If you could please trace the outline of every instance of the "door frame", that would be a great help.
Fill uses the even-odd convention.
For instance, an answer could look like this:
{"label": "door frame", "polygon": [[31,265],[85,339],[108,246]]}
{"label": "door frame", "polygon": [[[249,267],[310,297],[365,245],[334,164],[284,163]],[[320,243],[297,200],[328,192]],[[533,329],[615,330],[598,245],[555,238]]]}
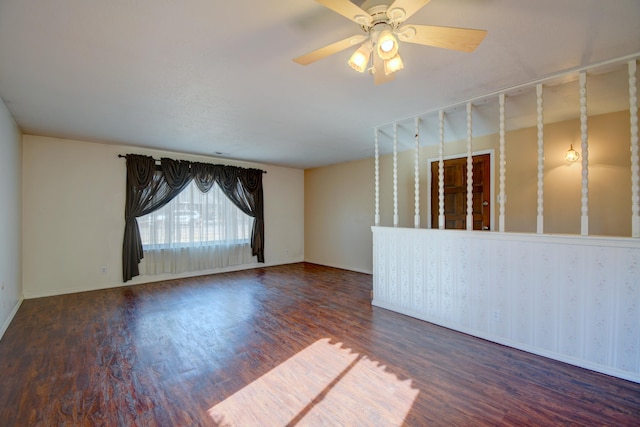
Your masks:
{"label": "door frame", "polygon": [[[491,200],[489,201],[491,213],[490,220],[490,231],[497,231],[495,227],[496,209],[495,211],[497,196],[498,196],[495,191],[495,149],[487,149],[485,150],[472,151],[472,156],[489,154],[490,170],[490,182]],[[431,208],[431,189],[432,181],[431,170],[433,162],[439,162],[440,158],[438,157],[427,159],[427,211],[427,228],[431,228],[432,221]],[[442,160],[447,160],[463,158],[467,158],[466,153],[463,153],[444,156]]]}

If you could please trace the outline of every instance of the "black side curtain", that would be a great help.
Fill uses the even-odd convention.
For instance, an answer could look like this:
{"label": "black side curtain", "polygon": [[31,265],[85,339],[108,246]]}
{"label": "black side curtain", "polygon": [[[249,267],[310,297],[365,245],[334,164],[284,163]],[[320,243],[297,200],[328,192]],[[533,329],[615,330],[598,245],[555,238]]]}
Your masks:
{"label": "black side curtain", "polygon": [[200,190],[206,193],[217,183],[226,196],[244,213],[254,218],[251,239],[252,256],[257,256],[258,262],[264,263],[264,215],[262,177],[263,171],[256,169],[248,169],[232,166],[191,162],[162,158],[159,166],[152,157],[133,154],[127,154],[126,158],[127,174],[125,212],[125,226],[123,242],[123,282],[139,275],[139,263],[144,255],[138,224],[136,218],[150,213],[163,207],[179,194],[193,179]]}

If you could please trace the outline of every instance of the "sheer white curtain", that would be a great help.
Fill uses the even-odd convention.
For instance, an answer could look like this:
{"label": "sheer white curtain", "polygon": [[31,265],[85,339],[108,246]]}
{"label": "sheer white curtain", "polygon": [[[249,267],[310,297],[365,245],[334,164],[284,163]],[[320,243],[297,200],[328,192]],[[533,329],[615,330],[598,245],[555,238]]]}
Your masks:
{"label": "sheer white curtain", "polygon": [[164,207],[148,215],[138,218],[138,223],[144,251],[144,257],[140,265],[140,272],[146,274],[179,273],[251,263],[256,260],[251,255],[250,239],[253,218],[245,214],[234,205],[216,185],[207,193],[202,193],[192,181],[177,197]]}

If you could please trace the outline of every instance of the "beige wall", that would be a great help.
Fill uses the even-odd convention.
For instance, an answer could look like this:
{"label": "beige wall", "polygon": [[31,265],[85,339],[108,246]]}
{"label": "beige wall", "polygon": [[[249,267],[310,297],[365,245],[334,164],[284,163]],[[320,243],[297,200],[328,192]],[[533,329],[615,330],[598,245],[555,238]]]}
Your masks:
{"label": "beige wall", "polygon": [[373,162],[369,159],[325,167],[305,170],[305,261],[368,273],[372,272],[372,236],[370,227],[373,223],[374,213]]}
{"label": "beige wall", "polygon": [[[619,112],[590,117],[588,121],[589,149],[588,155],[589,167],[588,171],[589,193],[588,213],[589,219],[589,235],[631,236],[631,188],[629,112]],[[544,233],[559,233],[580,234],[582,172],[580,159],[574,163],[564,161],[564,155],[571,144],[581,153],[580,122],[576,119],[544,126],[545,145],[544,194]],[[506,231],[536,232],[537,168],[535,161],[537,154],[537,129],[530,128],[509,133],[507,147],[507,177]]]}
{"label": "beige wall", "polygon": [[[122,286],[121,250],[124,225],[125,175],[125,160],[117,157],[118,154],[134,153],[173,158],[260,168],[268,172],[263,178],[265,197],[265,265],[274,265],[302,261],[304,257],[304,174],[302,170],[242,162],[225,161],[220,159],[129,147],[25,135],[23,139],[23,259],[24,293],[26,298]],[[133,284],[208,273],[204,271],[178,275],[159,275],[139,276],[126,284]],[[103,274],[102,267],[107,267],[107,272]],[[229,271],[222,269],[207,272]]]}
{"label": "beige wall", "polygon": [[[358,161],[305,171],[305,259],[310,262],[367,272],[372,272],[372,243],[370,227],[374,217],[374,159]],[[631,183],[629,141],[629,118],[628,111],[589,117],[589,229],[591,235],[631,236]],[[546,233],[580,234],[581,198],[581,162],[567,163],[563,157],[571,143],[580,152],[581,148],[579,121],[577,119],[545,125],[544,227]],[[507,170],[506,175],[506,232],[535,232],[537,211],[537,129],[533,127],[506,133]],[[414,227],[414,150],[398,153],[398,202],[400,227]],[[380,157],[380,204],[381,226],[393,226],[393,161],[392,154]],[[438,147],[431,146],[420,148],[420,203],[421,227],[428,228],[429,169],[427,160],[438,158]],[[499,139],[496,134],[473,139],[473,150],[484,152],[493,150],[495,162],[493,206],[494,224],[498,227],[498,169]],[[458,141],[445,145],[445,156],[466,155],[466,141]]]}
{"label": "beige wall", "polygon": [[23,296],[22,287],[21,264],[21,176],[22,155],[21,144],[22,134],[2,100],[0,100],[0,338],[1,338],[18,308]]}
{"label": "beige wall", "polygon": [[[122,243],[125,163],[116,155],[130,152],[205,161],[216,161],[211,158],[118,146],[25,135],[23,139],[23,211],[22,267],[25,297],[32,297],[88,290],[121,285],[121,247]],[[374,217],[374,159],[357,161],[304,171],[294,169],[235,162],[226,163],[265,169],[266,265],[305,261],[370,273],[372,269],[372,237],[370,228]],[[630,236],[630,190],[628,113],[622,112],[589,118],[590,152],[590,232],[594,234]],[[574,120],[545,126],[545,232],[578,234],[580,230],[580,165],[567,163],[561,158],[571,142],[579,150],[579,124]],[[534,232],[536,223],[536,128],[529,128],[507,133],[507,231]],[[414,203],[414,151],[399,152],[398,189],[400,227],[413,227]],[[393,225],[393,163],[391,154],[380,158],[380,212],[382,225]],[[427,159],[437,157],[437,147],[424,147],[420,149],[421,227],[427,227],[429,183]],[[499,152],[496,134],[474,139],[474,150]],[[465,141],[459,141],[446,145],[445,156],[465,153]],[[3,159],[19,158],[18,149],[5,142]],[[182,276],[140,276],[129,283],[133,284]],[[15,231],[14,219],[7,219],[3,210],[3,225]],[[496,225],[498,211],[496,182],[493,204]],[[20,292],[13,290],[11,299],[1,304],[12,306]],[[11,140],[16,129],[9,131],[3,142]],[[10,168],[3,168],[1,173],[11,175]],[[10,247],[20,247],[19,238]],[[101,272],[101,267],[107,267],[107,274]]]}

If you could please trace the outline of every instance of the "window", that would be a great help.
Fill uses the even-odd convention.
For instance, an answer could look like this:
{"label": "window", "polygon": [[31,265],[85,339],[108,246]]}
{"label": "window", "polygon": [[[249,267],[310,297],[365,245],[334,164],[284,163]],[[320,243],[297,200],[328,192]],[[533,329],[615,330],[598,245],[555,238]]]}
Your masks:
{"label": "window", "polygon": [[162,208],[137,219],[144,251],[144,270],[146,274],[176,273],[248,263],[252,261],[250,242],[253,219],[236,207],[216,184],[208,193],[202,193],[192,181],[180,194]]}

